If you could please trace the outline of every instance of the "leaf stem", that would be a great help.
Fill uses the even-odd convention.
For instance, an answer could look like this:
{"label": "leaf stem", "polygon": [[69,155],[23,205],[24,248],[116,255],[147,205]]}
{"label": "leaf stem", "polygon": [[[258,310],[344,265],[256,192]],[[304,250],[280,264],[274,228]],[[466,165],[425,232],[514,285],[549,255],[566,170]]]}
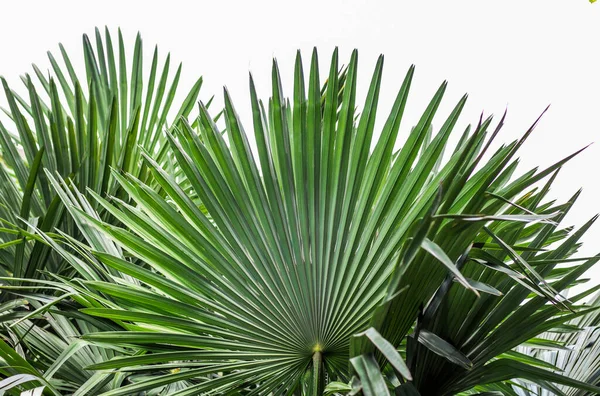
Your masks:
{"label": "leaf stem", "polygon": [[323,391],[323,385],[322,354],[320,350],[316,350],[313,355],[313,382],[312,386],[313,392],[313,396],[321,396]]}

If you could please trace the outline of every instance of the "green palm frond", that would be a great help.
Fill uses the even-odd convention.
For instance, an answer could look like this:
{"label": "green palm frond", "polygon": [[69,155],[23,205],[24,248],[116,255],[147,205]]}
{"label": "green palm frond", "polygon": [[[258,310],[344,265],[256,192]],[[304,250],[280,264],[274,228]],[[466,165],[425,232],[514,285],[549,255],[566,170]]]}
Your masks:
{"label": "green palm frond", "polygon": [[[599,333],[600,315],[597,309],[600,295],[596,295],[588,305],[593,308],[590,314],[571,320],[563,325],[547,332],[542,335],[542,340],[556,346],[555,348],[541,349],[535,345],[527,344],[519,347],[518,351],[539,360],[540,364],[544,364],[554,371],[589,384],[600,385],[600,345],[598,341]],[[531,383],[518,383],[520,393],[527,396],[534,395],[552,395],[553,390],[546,389],[542,386]],[[559,386],[559,391],[570,396],[592,396],[593,392]],[[596,288],[584,293],[588,295]]]}
{"label": "green palm frond", "polygon": [[[122,196],[119,186],[108,170],[117,169],[128,172],[151,183],[140,153],[147,152],[168,168],[172,161],[168,156],[164,131],[173,121],[189,115],[198,96],[203,79],[198,79],[181,104],[175,101],[181,70],[180,64],[174,72],[169,55],[162,61],[155,46],[150,68],[143,66],[143,49],[141,37],[136,36],[131,62],[127,60],[122,34],[118,32],[118,44],[114,45],[108,28],[103,34],[96,28],[95,49],[87,35],[83,36],[83,53],[87,74],[78,76],[66,51],[61,44],[59,61],[52,53],[48,52],[51,68],[47,75],[34,65],[35,77],[26,76],[22,78],[28,93],[25,100],[2,79],[10,123],[0,124],[0,158],[3,165],[0,170],[0,272],[3,288],[0,294],[2,332],[24,355],[37,362],[25,374],[40,377],[62,392],[80,389],[79,394],[87,394],[93,390],[109,390],[107,378],[112,380],[112,387],[119,387],[118,376],[103,374],[99,376],[83,369],[97,356],[112,357],[115,353],[90,346],[73,347],[81,334],[99,330],[97,320],[77,313],[56,291],[61,285],[49,287],[28,281],[34,279],[51,280],[58,275],[70,279],[77,270],[51,248],[48,242],[33,233],[33,227],[51,235],[58,228],[74,241],[85,240],[86,231],[79,229],[75,220],[66,214],[62,202],[51,185],[46,172],[71,180],[84,195],[91,191],[104,196],[108,194]],[[48,379],[48,370],[53,371],[53,363],[67,352],[70,357]],[[4,367],[0,372],[5,376],[22,374]],[[64,310],[74,312],[76,319],[64,319]],[[113,221],[106,213],[99,213],[102,220]],[[20,287],[27,288],[26,292],[14,291]],[[18,297],[27,293],[27,301]]]}
{"label": "green palm frond", "polygon": [[169,120],[187,117],[196,101],[202,81],[198,79],[183,102],[177,107],[173,107],[181,71],[181,64],[173,75],[169,54],[161,67],[159,63],[158,48],[154,49],[149,75],[144,76],[142,39],[138,34],[135,42],[131,64],[127,65],[126,52],[122,35],[118,31],[118,44],[114,46],[110,32],[106,29],[104,36],[96,29],[95,50],[88,35],[83,36],[83,45],[86,74],[80,79],[73,69],[71,60],[61,44],[60,51],[63,64],[51,53],[47,53],[52,67],[48,76],[34,65],[35,79],[27,75],[22,78],[28,93],[28,99],[23,98],[2,79],[11,125],[0,124],[0,143],[3,165],[0,175],[2,182],[0,214],[4,228],[12,229],[12,233],[1,233],[0,243],[9,244],[3,248],[0,258],[4,274],[10,273],[17,277],[37,277],[39,268],[61,273],[60,262],[43,263],[50,252],[41,245],[29,240],[26,235],[13,232],[28,228],[18,218],[28,220],[33,219],[42,231],[52,231],[56,226],[74,236],[78,234],[70,218],[62,216],[63,210],[45,175],[45,170],[71,179],[85,195],[88,188],[102,195],[120,195],[119,187],[110,176],[109,168],[122,169],[146,181],[148,171],[141,159],[141,151],[146,151],[166,167],[170,162],[165,149],[167,140],[162,130],[170,125]]}
{"label": "green palm frond", "polygon": [[[593,336],[577,328],[594,325],[597,304],[581,304],[594,288],[568,299],[563,296],[599,258],[576,256],[581,238],[595,218],[577,230],[559,225],[580,194],[563,204],[548,200],[548,193],[560,169],[575,153],[542,170],[535,169],[516,176],[517,154],[537,122],[520,139],[489,152],[505,121],[482,117],[473,130],[468,126],[455,147],[447,147],[467,99],[463,96],[437,129],[434,124],[447,85],[443,82],[405,139],[401,125],[415,70],[410,66],[382,130],[375,129],[384,60],[379,58],[364,102],[357,100],[358,54],[354,51],[347,66],[341,67],[335,49],[324,84],[314,50],[307,79],[299,52],[296,60],[291,100],[284,94],[277,62],[273,64],[271,97],[262,102],[250,77],[253,134],[246,134],[226,89],[224,110],[212,116],[201,101],[198,118],[188,120],[202,81],[198,80],[178,110],[170,110],[181,69],[168,85],[169,57],[160,71],[156,49],[147,81],[143,77],[141,38],[136,40],[130,74],[127,70],[121,34],[115,52],[109,32],[96,34],[96,51],[84,36],[86,79],[80,83],[63,48],[64,71],[51,55],[52,79],[35,69],[38,81],[25,77],[29,102],[5,85],[12,127],[0,126],[2,156],[1,191],[3,289],[0,311],[5,341],[0,341],[0,357],[7,395],[24,391],[82,395],[320,394],[409,395],[523,394],[531,385],[548,392],[599,392],[594,374],[582,374],[574,355],[561,355],[567,368],[532,351],[559,350]],[[215,124],[221,116],[226,127]]]}
{"label": "green palm frond", "polygon": [[[534,128],[518,141],[500,147],[486,162],[484,155],[505,121],[491,129],[492,118],[481,120],[472,134],[468,129],[447,162],[440,159],[467,98],[462,98],[435,134],[431,126],[447,85],[442,84],[399,151],[394,151],[414,72],[411,66],[381,133],[374,132],[383,63],[379,58],[361,114],[356,113],[357,53],[353,53],[341,87],[337,51],[333,54],[327,86],[322,97],[316,50],[312,56],[309,78],[305,81],[302,60],[297,56],[292,104],[286,102],[276,62],[273,66],[273,93],[267,104],[262,104],[250,79],[256,156],[225,90],[225,137],[202,104],[195,128],[182,119],[167,135],[172,152],[203,211],[165,167],[143,152],[152,184],[129,172],[111,172],[129,200],[90,193],[93,204],[76,191],[77,186],[46,173],[83,231],[89,248],[70,243],[83,257],[61,251],[79,271],[77,299],[85,314],[115,321],[123,330],[88,333],[81,338],[100,346],[123,347],[132,355],[96,363],[89,369],[152,374],[104,395],[128,395],[187,380],[190,384],[173,395],[239,392],[243,394],[320,394],[328,381],[348,382],[356,373],[364,394],[385,394],[391,385],[401,392],[449,395],[521,376],[590,389],[598,389],[507,358],[496,360],[513,348],[577,314],[577,307],[559,295],[598,259],[593,257],[571,272],[561,273],[557,282],[549,280],[555,262],[572,256],[583,230],[573,233],[555,228],[573,202],[562,205],[542,203],[555,174],[574,154],[541,171],[533,170],[513,179],[516,152]],[[535,317],[528,333],[506,334],[504,321]],[[86,276],[104,266],[127,276]],[[111,215],[120,226],[109,223],[96,214],[94,207]],[[537,192],[530,187],[549,176],[551,180]],[[551,243],[566,240],[554,250]]]}

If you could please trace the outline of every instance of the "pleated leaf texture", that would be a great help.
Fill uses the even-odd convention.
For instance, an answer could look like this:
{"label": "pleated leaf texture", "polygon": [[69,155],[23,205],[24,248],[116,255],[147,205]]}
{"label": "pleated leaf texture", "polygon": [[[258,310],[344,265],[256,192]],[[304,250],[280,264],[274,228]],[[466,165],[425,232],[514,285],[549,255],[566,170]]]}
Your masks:
{"label": "pleated leaf texture", "polygon": [[[554,348],[560,340],[543,340],[541,335],[572,322],[596,309],[583,301],[595,288],[566,299],[564,291],[580,281],[582,274],[596,263],[599,257],[575,257],[582,236],[596,218],[577,230],[558,226],[579,195],[562,204],[546,198],[559,170],[576,152],[542,170],[535,169],[515,176],[517,153],[536,123],[517,141],[490,150],[505,121],[482,117],[474,128],[462,129],[456,146],[447,147],[467,98],[463,96],[437,129],[432,125],[447,86],[441,84],[415,126],[401,125],[415,70],[410,66],[381,131],[375,128],[384,57],[378,59],[365,100],[357,100],[358,53],[354,51],[346,67],[342,67],[334,50],[327,79],[320,77],[317,51],[313,51],[307,79],[299,52],[295,63],[292,98],[286,100],[277,63],[273,62],[271,98],[263,104],[250,77],[253,134],[245,132],[226,89],[224,95],[223,128],[201,101],[197,120],[181,113],[163,135],[168,161],[157,161],[155,152],[139,147],[144,177],[127,167],[111,166],[110,175],[116,186],[114,190],[83,188],[71,179],[49,167],[43,173],[75,223],[80,239],[63,232],[56,236],[31,224],[32,233],[55,251],[74,272],[71,276],[51,276],[44,282],[55,289],[37,312],[39,316],[61,314],[97,324],[97,330],[82,333],[75,341],[114,353],[85,367],[96,376],[88,394],[117,395],[160,394],[303,395],[342,394],[387,395],[517,394],[515,377],[554,391],[558,385],[596,394],[600,389],[584,378],[573,379],[549,367],[543,360],[514,351],[520,344]],[[61,393],[50,378],[46,385]]]}

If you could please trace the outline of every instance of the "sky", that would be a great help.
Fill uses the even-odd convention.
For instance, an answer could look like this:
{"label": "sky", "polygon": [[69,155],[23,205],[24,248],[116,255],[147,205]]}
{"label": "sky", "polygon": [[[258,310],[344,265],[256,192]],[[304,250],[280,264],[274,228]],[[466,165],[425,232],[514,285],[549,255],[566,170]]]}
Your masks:
{"label": "sky", "polygon": [[[449,87],[433,127],[439,126],[464,92],[470,96],[458,126],[459,130],[478,120],[481,113],[496,115],[497,121],[508,108],[508,116],[498,142],[509,142],[521,136],[549,104],[549,109],[520,153],[522,172],[536,166],[545,167],[581,148],[595,142],[561,171],[550,195],[563,202],[579,189],[583,189],[581,197],[566,219],[564,224],[580,226],[600,210],[600,3],[591,4],[586,0],[550,0],[358,1],[263,1],[112,1],[55,1],[4,2],[0,8],[0,74],[17,87],[19,75],[32,72],[31,62],[46,70],[50,67],[45,51],[58,52],[58,43],[62,42],[74,61],[81,59],[81,39],[83,32],[92,35],[95,27],[108,27],[115,36],[118,26],[122,29],[126,43],[132,43],[137,32],[141,32],[148,58],[154,45],[158,44],[161,57],[170,51],[172,61],[184,62],[180,87],[190,87],[198,76],[204,76],[201,99],[208,100],[214,93],[218,104],[222,99],[222,87],[227,86],[247,131],[252,129],[248,85],[248,70],[253,73],[260,96],[267,97],[270,91],[270,70],[273,57],[277,58],[287,94],[291,94],[294,58],[299,48],[307,64],[313,46],[318,48],[322,69],[325,74],[333,48],[339,47],[341,62],[347,62],[353,49],[359,52],[358,98],[364,98],[373,68],[380,53],[385,55],[380,116],[389,109],[409,65],[416,64],[416,73],[401,132],[406,135],[441,82],[448,79]],[[600,224],[596,224],[585,237],[581,255],[594,255],[600,252]],[[599,265],[588,274],[594,284],[600,283]],[[79,61],[74,66],[83,72],[83,64]]]}

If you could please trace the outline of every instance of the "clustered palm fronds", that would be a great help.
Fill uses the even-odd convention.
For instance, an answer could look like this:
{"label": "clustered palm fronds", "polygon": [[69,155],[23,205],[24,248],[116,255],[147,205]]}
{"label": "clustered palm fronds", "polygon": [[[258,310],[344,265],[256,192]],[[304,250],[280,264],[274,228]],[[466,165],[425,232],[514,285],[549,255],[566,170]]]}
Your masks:
{"label": "clustered palm fronds", "polygon": [[[534,357],[545,364],[548,369],[562,372],[566,375],[584,382],[595,384],[600,383],[600,313],[596,310],[591,313],[573,320],[544,335],[544,341],[548,348],[536,348],[536,345],[526,344],[519,346],[518,352]],[[518,394],[525,396],[539,395],[544,396],[552,395],[553,390],[543,388],[535,384],[521,382]],[[571,396],[584,396],[586,392],[578,389],[559,386],[559,391],[555,394],[563,394]],[[597,294],[592,302],[592,306],[597,306],[600,298]]]}
{"label": "clustered palm fronds", "polygon": [[[47,106],[28,77],[29,103],[5,86],[15,133],[2,125],[2,238],[3,291],[0,295],[4,341],[0,341],[2,390],[14,395],[23,391],[63,395],[328,394],[401,395],[520,394],[536,387],[560,395],[570,390],[598,394],[598,349],[582,345],[594,334],[596,302],[585,303],[596,287],[567,299],[563,296],[600,257],[576,257],[581,238],[595,219],[576,230],[559,226],[579,194],[560,204],[546,198],[559,170],[575,153],[542,170],[535,169],[516,176],[517,152],[536,124],[519,140],[490,150],[504,122],[482,117],[473,129],[467,126],[455,148],[446,147],[467,99],[462,97],[437,131],[432,125],[447,85],[442,83],[415,126],[402,139],[401,124],[415,69],[410,67],[381,132],[375,129],[384,58],[378,59],[364,103],[357,98],[358,56],[354,50],[347,67],[340,67],[337,50],[333,53],[328,77],[322,84],[317,51],[313,52],[307,79],[299,52],[296,60],[291,100],[285,97],[276,61],[272,68],[272,96],[263,104],[250,77],[253,133],[248,136],[225,89],[223,111],[212,115],[201,100],[196,119],[189,116],[199,95],[200,79],[175,113],[170,111],[175,88],[164,95],[169,63],[158,73],[156,51],[147,83],[143,83],[141,39],[136,40],[131,77],[127,78],[124,47],[119,34],[118,67],[108,30],[103,41],[98,32],[96,53],[84,37],[87,97],[62,50],[72,82],[67,82],[54,59],[50,58],[66,104],[62,105],[55,82],[36,72],[50,99]],[[561,348],[571,347],[559,364],[533,351]],[[575,361],[583,352],[597,374],[585,374]]]}

